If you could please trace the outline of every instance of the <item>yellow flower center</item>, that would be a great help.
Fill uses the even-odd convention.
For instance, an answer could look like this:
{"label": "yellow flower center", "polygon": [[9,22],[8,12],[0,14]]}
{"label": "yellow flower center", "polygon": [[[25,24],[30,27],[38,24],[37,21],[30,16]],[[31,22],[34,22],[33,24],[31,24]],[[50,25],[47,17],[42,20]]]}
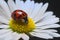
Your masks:
{"label": "yellow flower center", "polygon": [[10,30],[11,28],[14,32],[23,33],[28,33],[34,30],[35,28],[35,24],[33,20],[31,19],[33,18],[28,18],[28,24],[23,23],[20,21],[18,21],[18,22],[12,19],[9,21],[9,22]]}

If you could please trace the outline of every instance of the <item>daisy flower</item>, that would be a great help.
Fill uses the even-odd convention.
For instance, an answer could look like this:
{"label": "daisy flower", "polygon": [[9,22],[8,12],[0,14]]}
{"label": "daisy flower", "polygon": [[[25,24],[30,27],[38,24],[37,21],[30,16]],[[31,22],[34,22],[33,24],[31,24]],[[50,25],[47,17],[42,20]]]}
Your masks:
{"label": "daisy flower", "polygon": [[[46,11],[48,6],[48,3],[45,3],[44,6],[42,2],[40,3],[34,3],[34,1],[26,0],[26,2],[24,2],[20,0],[15,0],[15,2],[12,0],[8,0],[7,4],[4,0],[0,0],[0,40],[19,40],[21,38],[24,40],[29,40],[29,36],[27,35],[35,36],[40,38],[49,39],[53,39],[53,37],[60,37],[60,34],[57,33],[57,30],[53,29],[54,28],[60,27],[60,25],[56,23],[59,22],[59,18],[52,14],[54,13],[51,11]],[[52,28],[52,29],[51,30],[51,28]]]}

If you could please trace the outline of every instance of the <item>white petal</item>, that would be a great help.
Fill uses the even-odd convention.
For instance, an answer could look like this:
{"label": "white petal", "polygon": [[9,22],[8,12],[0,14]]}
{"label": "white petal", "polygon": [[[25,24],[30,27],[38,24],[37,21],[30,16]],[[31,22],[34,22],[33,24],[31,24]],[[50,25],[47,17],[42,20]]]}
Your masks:
{"label": "white petal", "polygon": [[32,18],[34,17],[32,16],[31,16],[34,9],[37,4],[38,3],[34,3],[34,1],[31,1],[30,5],[31,3],[30,8],[31,6],[30,11],[31,12],[27,14]]}
{"label": "white petal", "polygon": [[10,26],[6,25],[2,25],[4,24],[0,25],[0,28],[8,28]]}
{"label": "white petal", "polygon": [[52,16],[53,14],[53,12],[51,11],[47,11],[46,13],[45,11],[44,17],[48,16]]}
{"label": "white petal", "polygon": [[[7,15],[7,13],[4,11],[3,8],[0,7],[0,16],[4,17],[5,19],[9,20],[10,18],[8,17],[9,15]],[[8,14],[10,14],[8,13]]]}
{"label": "white petal", "polygon": [[19,9],[24,11],[27,12],[25,8],[25,3],[21,0],[16,0],[15,3],[16,1],[16,5],[18,8]]}
{"label": "white petal", "polygon": [[5,40],[2,38],[0,38],[0,40]]}
{"label": "white petal", "polygon": [[52,32],[45,32],[47,33],[54,37],[60,37],[60,34]]}
{"label": "white petal", "polygon": [[1,29],[0,31],[0,35],[2,35],[6,33],[11,31],[12,30],[5,29]]}
{"label": "white petal", "polygon": [[[30,4],[29,13],[28,14],[32,19],[32,15],[31,17],[32,14],[33,9],[34,11],[34,5],[35,5],[34,1],[31,1]],[[36,4],[37,4],[37,3],[36,2]]]}
{"label": "white petal", "polygon": [[[21,10],[21,8],[23,4],[24,3],[20,0],[15,0],[17,8]],[[20,5],[21,5],[21,6],[20,7]]]}
{"label": "white petal", "polygon": [[53,29],[42,30],[40,29],[41,30],[38,29],[33,32],[43,33],[46,33],[54,37],[60,37],[60,34],[56,33],[58,31]]}
{"label": "white petal", "polygon": [[53,12],[51,11],[47,11],[43,16],[43,17],[40,21],[49,19],[49,18],[53,17]]}
{"label": "white petal", "polygon": [[56,18],[56,16],[54,15],[50,16],[47,16],[42,19],[42,21],[44,21],[54,18]]}
{"label": "white petal", "polygon": [[35,29],[34,32],[57,32],[57,30],[53,29],[48,29],[44,30],[40,29]]}
{"label": "white petal", "polygon": [[8,0],[8,4],[10,8],[11,12],[14,12],[12,11],[17,10],[17,6],[15,4],[13,0]]}
{"label": "white petal", "polygon": [[13,39],[11,40],[17,40],[21,38],[24,40],[29,40],[29,38],[26,34],[22,33],[18,34],[19,33],[13,33]]}
{"label": "white petal", "polygon": [[[57,31],[53,29],[50,29],[46,30],[42,30],[38,31],[40,30],[35,30],[35,31],[30,33],[31,35],[43,38],[48,39],[49,39],[50,35],[52,37],[50,38],[56,37],[60,37],[60,34],[56,33]],[[48,37],[48,35],[49,35],[49,36]]]}
{"label": "white petal", "polygon": [[25,34],[23,32],[22,37],[22,39],[25,40],[29,40],[29,37]]}
{"label": "white petal", "polygon": [[0,17],[0,22],[3,23],[8,24],[8,20],[1,16]]}
{"label": "white petal", "polygon": [[31,15],[34,5],[34,1],[27,0],[25,3],[25,10],[26,10],[28,15],[31,16],[30,13]]}
{"label": "white petal", "polygon": [[[34,18],[36,19],[34,19],[36,23],[38,21],[41,19],[42,19],[42,17],[47,9],[48,5],[48,3],[47,3],[40,9],[42,10],[39,10],[38,14],[36,14]],[[37,17],[37,15],[38,15],[38,16]]]}
{"label": "white petal", "polygon": [[12,37],[12,33],[8,33],[10,34],[6,35],[6,37],[4,37],[4,40],[10,40],[14,37]]}
{"label": "white petal", "polygon": [[7,20],[7,15],[6,15],[4,10],[0,7],[0,16],[5,17]]}
{"label": "white petal", "polygon": [[10,14],[11,14],[7,4],[4,0],[0,0],[0,8],[2,8],[2,12],[5,12],[5,15],[9,18],[10,18]]}
{"label": "white petal", "polygon": [[32,1],[28,0],[25,2],[25,8],[28,13],[31,13],[29,12],[30,10],[31,2]]}
{"label": "white petal", "polygon": [[20,0],[15,0],[16,5],[18,9],[20,9],[20,5],[19,7],[20,3]]}
{"label": "white petal", "polygon": [[43,4],[44,3],[37,4],[39,3],[35,3],[35,4],[34,8],[31,14],[31,16],[34,20],[34,18],[40,10]]}
{"label": "white petal", "polygon": [[60,27],[60,25],[58,24],[54,24],[50,25],[42,26],[35,27],[38,29],[43,29],[52,28],[56,28]]}
{"label": "white petal", "polygon": [[36,24],[42,21],[43,20],[50,18],[52,15],[53,17],[53,12],[52,11],[49,11],[45,12],[45,13],[42,18],[42,19],[36,22]]}
{"label": "white petal", "polygon": [[52,14],[54,13],[52,12],[46,12],[44,16],[40,21],[44,21],[48,20],[52,18],[56,18],[56,16]]}
{"label": "white petal", "polygon": [[57,18],[53,17],[55,18],[52,17],[47,20],[43,21],[41,21],[41,22],[36,24],[36,26],[41,26],[53,24],[59,22],[59,18],[55,17]]}
{"label": "white petal", "polygon": [[51,39],[54,38],[50,35],[46,33],[39,33],[34,32],[30,33],[31,35],[41,38],[47,39]]}
{"label": "white petal", "polygon": [[10,30],[9,32],[5,33],[2,35],[0,35],[0,38],[6,40],[11,40],[12,38],[11,32],[12,33]]}
{"label": "white petal", "polygon": [[19,34],[15,32],[13,32],[12,35],[12,39],[10,40],[19,40],[21,38],[21,34]]}

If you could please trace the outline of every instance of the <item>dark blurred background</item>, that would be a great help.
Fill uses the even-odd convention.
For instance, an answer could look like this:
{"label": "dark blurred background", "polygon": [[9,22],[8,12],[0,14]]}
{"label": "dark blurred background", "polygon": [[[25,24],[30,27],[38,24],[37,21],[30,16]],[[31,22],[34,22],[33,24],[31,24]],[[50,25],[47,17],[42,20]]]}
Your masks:
{"label": "dark blurred background", "polygon": [[[33,0],[36,2],[40,3],[41,2],[45,3],[48,2],[49,3],[49,7],[48,7],[47,11],[53,11],[55,13],[53,14],[60,18],[60,0]],[[30,37],[30,40],[47,40],[45,39],[34,37]],[[55,38],[53,39],[48,39],[51,40],[60,40],[60,38]],[[57,32],[60,33],[60,28],[55,29],[59,31]],[[22,0],[25,1],[27,0]],[[6,1],[8,0],[4,0]],[[22,40],[21,38],[20,40]],[[60,22],[59,23],[60,25]]]}

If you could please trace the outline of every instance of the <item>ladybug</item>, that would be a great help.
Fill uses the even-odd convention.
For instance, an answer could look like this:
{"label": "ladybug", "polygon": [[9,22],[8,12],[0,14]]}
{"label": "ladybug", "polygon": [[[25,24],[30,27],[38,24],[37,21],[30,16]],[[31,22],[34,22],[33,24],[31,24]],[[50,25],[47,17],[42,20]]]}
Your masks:
{"label": "ladybug", "polygon": [[13,20],[14,19],[16,21],[21,21],[25,23],[28,23],[28,20],[27,15],[28,17],[27,13],[21,10],[14,10],[16,11],[12,12],[11,16]]}

